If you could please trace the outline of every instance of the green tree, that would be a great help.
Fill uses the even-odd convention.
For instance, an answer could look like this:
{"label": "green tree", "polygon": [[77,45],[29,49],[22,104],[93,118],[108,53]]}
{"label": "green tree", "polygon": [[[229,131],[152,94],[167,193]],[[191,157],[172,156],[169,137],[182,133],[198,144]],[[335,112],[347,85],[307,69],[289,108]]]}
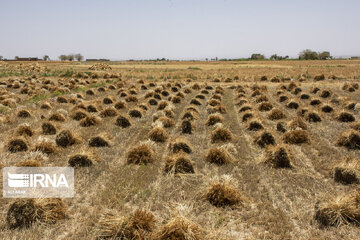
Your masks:
{"label": "green tree", "polygon": [[43,58],[44,61],[46,61],[50,60],[50,57],[48,55],[44,55]]}
{"label": "green tree", "polygon": [[63,54],[58,57],[61,61],[66,61],[67,60],[67,56]]}
{"label": "green tree", "polygon": [[70,54],[68,55],[67,56],[67,60],[72,61],[75,59],[75,55],[74,54]]}
{"label": "green tree", "polygon": [[3,56],[0,56],[0,61],[3,60]]}
{"label": "green tree", "polygon": [[278,56],[277,54],[273,54],[270,58],[270,60],[284,60],[289,58],[289,56],[288,55],[284,56]]}
{"label": "green tree", "polygon": [[255,54],[252,54],[250,59],[257,60],[265,59],[264,55],[257,53],[253,53]]}
{"label": "green tree", "polygon": [[278,58],[277,54],[273,54],[272,56],[271,54],[270,60],[278,60]]}
{"label": "green tree", "polygon": [[319,56],[317,52],[316,54],[316,52],[309,49],[307,49],[300,52],[299,57],[299,59],[304,60],[314,60],[319,59]]}
{"label": "green tree", "polygon": [[19,58],[19,56],[15,56],[15,60],[18,60]]}
{"label": "green tree", "polygon": [[77,61],[81,61],[85,58],[79,53],[74,56]]}
{"label": "green tree", "polygon": [[329,51],[324,51],[318,54],[320,60],[325,60],[330,59],[333,57],[331,56]]}

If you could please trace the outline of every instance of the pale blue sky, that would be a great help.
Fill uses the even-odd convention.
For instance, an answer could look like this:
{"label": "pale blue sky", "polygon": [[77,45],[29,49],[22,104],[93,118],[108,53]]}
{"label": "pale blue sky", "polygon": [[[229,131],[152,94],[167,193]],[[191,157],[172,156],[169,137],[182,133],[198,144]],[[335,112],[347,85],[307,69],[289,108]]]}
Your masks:
{"label": "pale blue sky", "polygon": [[64,53],[81,53],[87,58],[134,59],[164,58],[179,59],[200,59],[216,57],[223,58],[249,57],[251,53],[258,52],[269,56],[274,53],[296,57],[301,50],[308,48],[318,51],[328,50],[335,56],[345,56],[360,55],[360,1],[353,0],[229,0],[62,0],[0,0],[0,55],[10,59],[16,56],[41,56],[48,54],[53,59]]}

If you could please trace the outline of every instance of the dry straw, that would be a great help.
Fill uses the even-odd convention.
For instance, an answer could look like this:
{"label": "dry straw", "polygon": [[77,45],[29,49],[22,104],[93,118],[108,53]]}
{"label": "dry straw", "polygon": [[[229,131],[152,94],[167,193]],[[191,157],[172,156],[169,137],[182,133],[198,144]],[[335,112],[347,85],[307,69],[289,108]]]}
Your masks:
{"label": "dry straw", "polygon": [[305,122],[299,117],[297,117],[295,118],[288,123],[288,127],[292,130],[300,129],[305,130],[307,130],[307,126]]}
{"label": "dry straw", "polygon": [[154,215],[150,212],[146,210],[138,209],[126,217],[120,216],[109,215],[109,214],[102,216],[99,221],[97,226],[98,230],[97,239],[145,239],[151,239],[150,236],[153,231],[155,227],[155,219]]}
{"label": "dry straw", "polygon": [[345,184],[356,184],[360,182],[360,163],[359,159],[353,158],[348,157],[348,158],[343,159],[336,164],[335,165],[333,169],[333,176],[335,181],[338,182]]}
{"label": "dry straw", "polygon": [[254,143],[256,143],[259,147],[264,148],[268,145],[275,145],[276,143],[272,133],[267,131],[262,131],[256,135],[254,139]]}
{"label": "dry straw", "polygon": [[181,132],[184,134],[192,134],[194,130],[194,128],[190,120],[186,119],[182,121],[181,126]]}
{"label": "dry straw", "polygon": [[74,167],[88,167],[92,166],[98,162],[100,162],[102,159],[91,149],[84,149],[79,152],[74,154],[70,156],[68,162],[69,166]]}
{"label": "dry straw", "polygon": [[205,236],[205,232],[200,226],[185,218],[186,217],[177,216],[164,225],[153,235],[153,239],[160,240],[180,239],[185,240],[201,240],[206,239]]}
{"label": "dry straw", "polygon": [[169,143],[169,147],[172,152],[172,153],[176,153],[183,152],[188,154],[192,153],[192,147],[188,141],[185,138],[179,137]]}
{"label": "dry straw", "polygon": [[39,151],[46,154],[53,154],[57,152],[58,150],[56,146],[51,142],[49,141],[43,140],[41,141],[35,145],[34,151]]}
{"label": "dry straw", "polygon": [[147,165],[145,164],[151,163],[155,161],[154,153],[150,146],[148,144],[144,143],[140,145],[134,147],[129,150],[126,156],[127,163],[130,164],[142,164]]}
{"label": "dry straw", "polygon": [[180,154],[171,155],[166,157],[165,160],[164,172],[168,174],[188,174],[195,173],[193,163],[189,157],[184,153],[180,153]]}
{"label": "dry straw", "polygon": [[330,105],[324,105],[321,109],[322,112],[326,113],[330,113],[334,111],[334,108]]}
{"label": "dry straw", "polygon": [[71,113],[71,118],[74,120],[79,121],[88,116],[89,115],[85,112],[81,110],[79,110],[77,111],[72,114]]}
{"label": "dry straw", "polygon": [[231,176],[225,175],[224,176],[215,178],[211,180],[209,185],[203,195],[203,198],[211,204],[216,207],[237,207],[242,205],[246,200],[246,199],[242,194],[236,187],[236,181]]}
{"label": "dry straw", "polygon": [[284,95],[280,95],[279,98],[279,102],[283,102],[287,100],[288,100],[288,96]]}
{"label": "dry straw", "polygon": [[120,127],[125,128],[130,127],[132,124],[131,120],[127,117],[124,115],[119,115],[116,120],[115,122],[115,126],[116,125]]}
{"label": "dry straw", "polygon": [[56,136],[55,141],[57,145],[57,146],[65,148],[70,146],[74,145],[74,144],[79,142],[79,139],[69,130],[63,130]]}
{"label": "dry straw", "polygon": [[353,130],[349,130],[341,134],[337,141],[337,145],[346,147],[347,149],[352,150],[356,150],[360,149],[360,135],[358,131]]}
{"label": "dry straw", "polygon": [[7,145],[7,149],[12,153],[20,152],[25,151],[27,151],[29,148],[29,144],[26,138],[22,137],[17,137],[19,138],[14,138],[9,141]]}
{"label": "dry straw", "polygon": [[267,115],[268,119],[273,120],[278,120],[286,118],[286,116],[281,110],[277,109],[272,109],[268,115],[268,117]]}
{"label": "dry straw", "polygon": [[117,111],[114,107],[110,107],[108,108],[107,108],[101,111],[100,113],[100,117],[104,118],[109,117],[113,117],[117,116]]}
{"label": "dry straw", "polygon": [[287,105],[287,108],[292,109],[298,109],[299,108],[299,104],[298,103],[294,101],[290,101]]}
{"label": "dry straw", "polygon": [[247,130],[252,131],[258,131],[264,129],[263,125],[261,123],[258,119],[253,119],[255,120],[250,121],[248,125]]}
{"label": "dry straw", "polygon": [[49,117],[49,121],[51,121],[64,122],[66,119],[63,114],[59,113],[54,113]]}
{"label": "dry straw", "polygon": [[126,108],[126,103],[123,101],[119,101],[115,103],[114,106],[115,108],[119,110],[119,109],[123,109]]}
{"label": "dry straw", "polygon": [[289,149],[286,145],[282,145],[272,146],[271,145],[266,148],[266,152],[265,163],[270,164],[272,167],[277,168],[291,168],[291,163],[290,158]]}
{"label": "dry straw", "polygon": [[272,104],[268,102],[263,102],[259,105],[258,109],[260,109],[258,110],[262,112],[269,111],[273,108]]}
{"label": "dry straw", "polygon": [[249,105],[244,105],[246,106],[242,106],[239,110],[239,114],[240,113],[247,111],[252,110],[252,107]]}
{"label": "dry straw", "polygon": [[25,124],[21,125],[17,128],[17,129],[16,133],[20,136],[26,136],[30,137],[34,135],[34,132],[29,125]]}
{"label": "dry straw", "polygon": [[219,114],[213,114],[209,115],[209,116],[205,124],[208,126],[212,126],[218,123],[223,123],[223,121],[224,121],[222,116]]}
{"label": "dry straw", "polygon": [[41,127],[42,129],[42,133],[45,135],[55,135],[57,132],[56,127],[50,122],[47,122],[43,123]]}
{"label": "dry straw", "polygon": [[17,114],[17,116],[20,118],[27,118],[31,117],[30,111],[26,110],[27,109],[24,109],[20,110]]}
{"label": "dry straw", "polygon": [[312,123],[321,122],[322,120],[319,114],[320,113],[318,113],[314,111],[310,111],[305,114],[305,118],[308,122]]}
{"label": "dry straw", "polygon": [[193,111],[189,110],[191,111],[186,111],[183,116],[182,119],[192,120],[196,120],[198,117],[196,112],[194,111]]}
{"label": "dry straw", "polygon": [[54,223],[59,220],[67,218],[67,208],[64,202],[60,199],[29,199],[25,200],[17,200],[11,204],[8,210],[6,218],[7,224],[10,229],[21,228],[28,228],[33,224],[37,222],[48,223]]}
{"label": "dry straw", "polygon": [[191,104],[199,106],[203,104],[199,101],[200,100],[195,99],[193,99],[190,101],[190,105]]}
{"label": "dry straw", "polygon": [[218,113],[222,114],[226,114],[227,112],[226,108],[225,107],[221,105],[216,105],[218,106],[208,108],[207,110],[208,114]]}
{"label": "dry straw", "polygon": [[251,112],[247,112],[243,114],[242,121],[244,122],[248,121],[248,120],[253,118],[254,116],[255,115]]}
{"label": "dry straw", "polygon": [[128,113],[130,117],[135,118],[142,118],[143,114],[143,109],[142,109],[138,107],[130,110],[129,109],[129,113]]}
{"label": "dry straw", "polygon": [[88,116],[86,117],[80,121],[80,126],[83,127],[89,127],[98,125],[100,123],[100,119],[98,117],[94,116]]}
{"label": "dry straw", "polygon": [[175,121],[172,119],[165,116],[163,116],[159,117],[156,121],[162,123],[162,126],[165,128],[169,128],[175,126]]}
{"label": "dry straw", "polygon": [[307,132],[308,131],[297,129],[299,130],[293,130],[289,131],[284,134],[283,139],[285,143],[293,144],[297,144],[308,143],[310,142],[310,138]]}
{"label": "dry straw", "polygon": [[223,142],[227,142],[232,140],[232,136],[231,132],[227,129],[221,126],[218,126],[213,132],[212,130],[211,137],[211,142],[214,143]]}
{"label": "dry straw", "polygon": [[337,227],[346,224],[354,224],[358,225],[360,222],[360,191],[353,191],[351,193],[331,198],[318,202],[315,206],[315,219],[324,227],[333,226]]}
{"label": "dry straw", "polygon": [[149,139],[155,142],[165,142],[168,138],[168,133],[161,127],[154,127],[148,134]]}
{"label": "dry straw", "polygon": [[355,121],[355,117],[353,116],[354,115],[348,112],[342,112],[337,116],[337,120],[341,122],[353,122]]}
{"label": "dry straw", "polygon": [[17,167],[40,167],[41,165],[41,164],[38,160],[34,160],[30,159],[31,160],[24,160],[16,164]]}
{"label": "dry straw", "polygon": [[103,132],[96,136],[90,138],[88,145],[91,147],[109,147],[113,144],[112,139],[113,138],[109,133]]}
{"label": "dry straw", "polygon": [[209,149],[205,158],[206,161],[217,165],[222,165],[227,164],[233,162],[233,159],[231,155],[227,150],[225,147],[215,147]]}
{"label": "dry straw", "polygon": [[91,113],[98,112],[98,110],[96,106],[91,104],[89,105],[88,105],[86,109],[87,109],[87,111]]}

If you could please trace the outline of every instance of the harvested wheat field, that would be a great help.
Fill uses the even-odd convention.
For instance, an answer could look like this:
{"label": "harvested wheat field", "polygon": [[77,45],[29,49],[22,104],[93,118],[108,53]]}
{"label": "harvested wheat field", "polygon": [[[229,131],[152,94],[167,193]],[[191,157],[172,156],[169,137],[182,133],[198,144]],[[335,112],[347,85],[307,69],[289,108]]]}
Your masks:
{"label": "harvested wheat field", "polygon": [[360,239],[360,150],[359,111],[360,91],[359,86],[360,60],[293,61],[226,61],[208,62],[136,61],[87,63],[57,62],[21,63],[14,61],[0,64],[0,166],[70,166],[75,168],[75,197],[65,199],[17,199],[1,198],[0,239],[116,239],[183,240],[294,239],[301,240],[318,239],[338,240]]}

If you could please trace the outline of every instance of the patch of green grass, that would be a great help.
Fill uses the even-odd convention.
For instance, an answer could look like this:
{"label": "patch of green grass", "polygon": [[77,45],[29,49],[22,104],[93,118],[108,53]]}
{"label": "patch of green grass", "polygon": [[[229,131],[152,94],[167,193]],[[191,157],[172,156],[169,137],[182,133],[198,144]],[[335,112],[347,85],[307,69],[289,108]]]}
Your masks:
{"label": "patch of green grass", "polygon": [[155,78],[151,75],[147,75],[146,78],[146,79],[151,80]]}
{"label": "patch of green grass", "polygon": [[106,86],[108,84],[113,83],[111,81],[107,83],[107,82],[94,83],[89,85],[90,88],[96,88]]}
{"label": "patch of green grass", "polygon": [[22,71],[4,71],[6,70],[0,72],[0,77],[9,77],[14,76],[18,77],[23,76],[31,76],[32,74],[33,73]]}
{"label": "patch of green grass", "polygon": [[6,107],[0,106],[0,114],[3,114],[10,110],[10,108]]}
{"label": "patch of green grass", "polygon": [[56,90],[57,91],[52,92],[50,96],[52,97],[56,97],[62,95],[64,95],[64,93],[60,91]]}
{"label": "patch of green grass", "polygon": [[189,67],[186,69],[193,70],[203,70],[201,68],[197,67]]}
{"label": "patch of green grass", "polygon": [[75,92],[85,92],[89,89],[88,88],[81,86],[82,87],[77,87],[72,90]]}
{"label": "patch of green grass", "polygon": [[160,76],[160,79],[171,79],[172,78],[171,75],[164,75]]}
{"label": "patch of green grass", "polygon": [[70,69],[68,70],[67,70],[60,75],[63,77],[72,77],[74,73],[76,73],[74,70]]}
{"label": "patch of green grass", "polygon": [[0,72],[0,77],[9,77],[9,73],[5,71],[4,72]]}
{"label": "patch of green grass", "polygon": [[72,77],[74,73],[75,74],[77,73],[72,69],[69,70],[69,69],[65,71],[63,70],[54,70],[52,71],[48,69],[49,70],[45,70],[47,71],[45,72],[40,73],[40,76],[45,77]]}
{"label": "patch of green grass", "polygon": [[126,74],[125,77],[126,79],[130,79],[134,77],[133,76],[132,74]]}
{"label": "patch of green grass", "polygon": [[167,68],[163,71],[166,72],[175,72],[178,70],[176,69],[171,69]]}
{"label": "patch of green grass", "polygon": [[342,67],[347,67],[344,65],[327,65],[324,67],[329,68]]}
{"label": "patch of green grass", "polygon": [[28,103],[36,103],[36,104],[43,100],[47,99],[48,97],[47,95],[43,94],[38,94],[30,98],[27,102]]}
{"label": "patch of green grass", "polygon": [[188,74],[184,77],[189,78],[193,80],[197,80],[197,76],[196,76],[192,74]]}

